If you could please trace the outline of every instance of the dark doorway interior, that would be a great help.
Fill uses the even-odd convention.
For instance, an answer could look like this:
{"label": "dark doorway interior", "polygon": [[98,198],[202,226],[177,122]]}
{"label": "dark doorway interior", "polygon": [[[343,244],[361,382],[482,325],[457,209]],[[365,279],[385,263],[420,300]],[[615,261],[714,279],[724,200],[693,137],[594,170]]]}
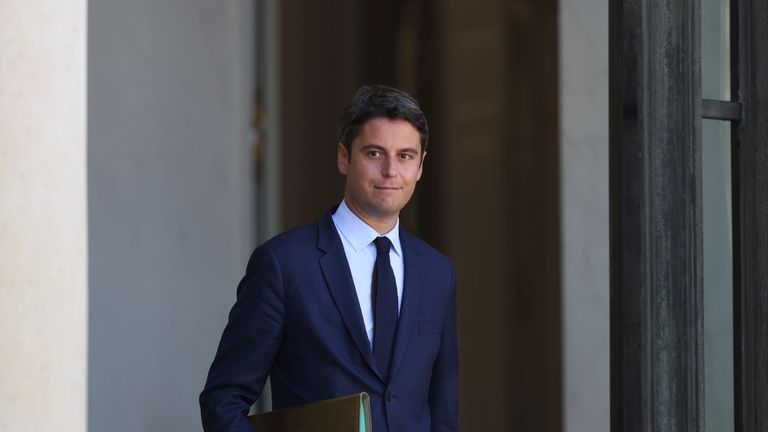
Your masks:
{"label": "dark doorway interior", "polygon": [[562,427],[558,115],[557,15],[556,0],[483,1],[455,0],[449,2],[405,0],[390,2],[331,0],[321,2],[286,0],[281,3],[282,137],[282,209],[284,229],[313,221],[342,197],[343,179],[335,170],[335,125],[337,113],[358,86],[367,82],[401,86],[419,99],[430,123],[431,139],[423,177],[412,202],[402,215],[403,225],[452,257],[457,265],[459,284],[459,318],[461,357],[461,421],[463,430],[519,430],[560,431]]}

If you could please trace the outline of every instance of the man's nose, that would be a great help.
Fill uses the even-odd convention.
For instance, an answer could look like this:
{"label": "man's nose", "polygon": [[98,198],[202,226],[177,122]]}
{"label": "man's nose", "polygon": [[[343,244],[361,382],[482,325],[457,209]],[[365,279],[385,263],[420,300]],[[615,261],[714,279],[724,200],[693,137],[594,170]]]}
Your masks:
{"label": "man's nose", "polygon": [[393,177],[397,174],[395,169],[396,163],[395,156],[385,158],[382,164],[382,175],[385,177]]}

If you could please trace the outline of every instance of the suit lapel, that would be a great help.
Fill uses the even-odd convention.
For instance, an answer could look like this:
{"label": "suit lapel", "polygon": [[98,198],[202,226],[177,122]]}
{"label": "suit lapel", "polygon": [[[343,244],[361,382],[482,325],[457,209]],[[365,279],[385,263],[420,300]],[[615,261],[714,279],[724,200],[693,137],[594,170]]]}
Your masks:
{"label": "suit lapel", "polygon": [[332,211],[318,222],[318,248],[326,253],[320,258],[320,264],[325,280],[333,298],[352,339],[368,364],[378,377],[383,380],[377,368],[365,329],[361,311],[346,257],[341,241],[331,218]]}
{"label": "suit lapel", "polygon": [[420,302],[423,293],[421,273],[419,266],[419,252],[410,235],[404,231],[401,226],[401,243],[404,256],[404,272],[403,295],[395,340],[393,355],[390,373],[390,380],[393,378],[401,363],[406,350],[413,327],[415,323]]}

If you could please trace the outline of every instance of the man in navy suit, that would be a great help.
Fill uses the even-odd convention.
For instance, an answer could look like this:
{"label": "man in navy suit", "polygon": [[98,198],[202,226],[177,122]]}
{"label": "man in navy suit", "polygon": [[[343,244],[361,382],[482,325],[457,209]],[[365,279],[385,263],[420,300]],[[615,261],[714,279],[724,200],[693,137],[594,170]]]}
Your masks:
{"label": "man in navy suit", "polygon": [[246,419],[251,404],[259,397],[267,376],[271,377],[273,407],[279,409],[365,391],[370,395],[374,432],[458,431],[458,356],[456,330],[456,294],[454,268],[449,259],[399,226],[399,211],[407,204],[422,173],[428,138],[427,122],[417,102],[404,91],[384,86],[363,86],[357,92],[339,117],[337,159],[338,170],[346,177],[344,200],[317,223],[284,232],[256,249],[251,256],[200,399],[203,426],[208,431],[252,431]]}

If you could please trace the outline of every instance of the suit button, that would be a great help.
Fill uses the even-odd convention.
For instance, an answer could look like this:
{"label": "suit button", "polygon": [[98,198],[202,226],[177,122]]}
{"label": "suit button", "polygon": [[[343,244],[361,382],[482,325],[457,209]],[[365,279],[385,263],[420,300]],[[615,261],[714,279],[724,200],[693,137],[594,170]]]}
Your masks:
{"label": "suit button", "polygon": [[390,390],[387,390],[385,397],[387,402],[391,402],[392,398],[393,398],[392,394]]}

